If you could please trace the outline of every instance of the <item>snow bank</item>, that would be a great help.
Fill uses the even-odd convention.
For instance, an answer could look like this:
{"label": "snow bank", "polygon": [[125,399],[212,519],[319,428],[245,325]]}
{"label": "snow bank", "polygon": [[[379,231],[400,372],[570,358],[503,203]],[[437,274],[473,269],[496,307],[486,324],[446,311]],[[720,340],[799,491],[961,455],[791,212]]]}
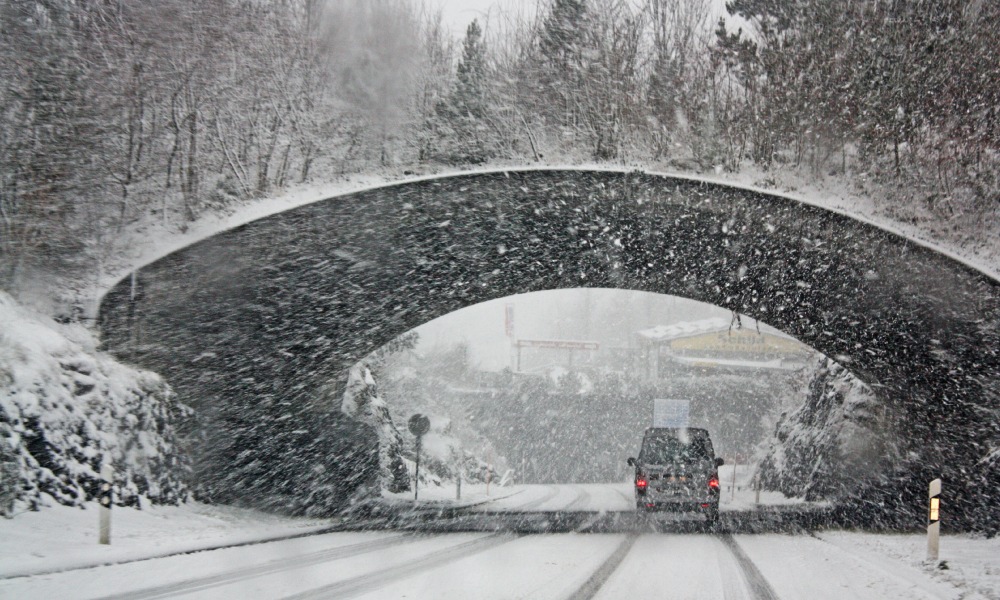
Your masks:
{"label": "snow bank", "polygon": [[188,493],[184,480],[188,467],[175,446],[174,422],[188,410],[172,400],[170,389],[157,375],[125,366],[97,350],[97,339],[81,326],[63,325],[18,306],[9,295],[0,291],[0,460],[2,479],[0,486],[0,512],[11,512],[16,502],[36,510],[48,496],[65,505],[80,505],[94,496],[102,462],[110,461],[115,470],[116,498],[120,505],[136,505],[142,496],[153,502],[174,504],[185,500]]}
{"label": "snow bank", "polygon": [[0,578],[11,577],[143,560],[151,558],[307,534],[330,528],[328,520],[284,517],[252,510],[191,501],[179,506],[153,506],[141,511],[120,509],[112,514],[111,545],[98,545],[98,506],[92,502],[81,508],[54,506],[43,511],[24,513],[11,520],[0,520]]}

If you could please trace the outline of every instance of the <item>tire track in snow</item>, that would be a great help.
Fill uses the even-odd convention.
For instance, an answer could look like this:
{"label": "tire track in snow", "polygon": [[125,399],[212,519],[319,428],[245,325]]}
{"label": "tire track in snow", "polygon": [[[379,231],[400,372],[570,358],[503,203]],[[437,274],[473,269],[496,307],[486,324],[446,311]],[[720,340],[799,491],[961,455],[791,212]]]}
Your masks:
{"label": "tire track in snow", "polygon": [[345,531],[345,527],[334,525],[307,531],[226,543],[224,542],[162,552],[104,561],[88,562],[81,564],[72,564],[55,568],[40,569],[36,570],[29,568],[0,573],[0,581],[18,578],[51,575],[92,569],[100,567],[124,565],[133,563],[228,549],[246,547],[318,536]]}
{"label": "tire track in snow", "polygon": [[628,495],[623,491],[617,488],[613,488],[615,492],[621,496],[626,502],[628,506],[634,508],[636,501],[634,495]]}
{"label": "tire track in snow", "polygon": [[627,535],[615,550],[594,572],[591,576],[582,586],[569,596],[569,600],[591,600],[620,565],[628,554],[638,538],[638,534],[633,533]]}
{"label": "tire track in snow", "polygon": [[755,600],[779,600],[778,596],[761,572],[729,533],[723,533],[718,536],[722,543],[731,553],[740,569],[745,580],[746,586],[751,598]]}
{"label": "tire track in snow", "polygon": [[101,600],[151,600],[204,590],[286,570],[354,556],[396,545],[410,543],[427,539],[426,537],[412,534],[403,534],[381,539],[342,546],[301,555],[296,555],[262,564],[195,579],[103,597]]}
{"label": "tire track in snow", "polygon": [[577,496],[561,510],[566,511],[577,510],[581,505],[585,505],[591,500],[591,494],[582,486],[576,486],[578,489]]}
{"label": "tire track in snow", "polygon": [[463,558],[474,555],[500,545],[508,543],[523,536],[501,533],[497,533],[449,547],[418,559],[412,560],[375,575],[368,573],[335,583],[301,593],[286,597],[285,600],[324,600],[330,598],[348,598],[375,591],[386,585]]}
{"label": "tire track in snow", "polygon": [[558,487],[552,486],[546,486],[548,491],[540,498],[506,510],[513,511],[524,511],[533,509],[547,502],[556,496],[559,491]]}

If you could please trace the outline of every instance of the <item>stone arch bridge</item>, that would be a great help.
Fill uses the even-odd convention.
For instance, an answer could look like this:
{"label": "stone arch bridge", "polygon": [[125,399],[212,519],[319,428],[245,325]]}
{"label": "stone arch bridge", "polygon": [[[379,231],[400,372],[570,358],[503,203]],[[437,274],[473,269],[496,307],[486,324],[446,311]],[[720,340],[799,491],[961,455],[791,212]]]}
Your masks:
{"label": "stone arch bridge", "polygon": [[371,472],[372,434],[332,412],[337,382],[350,365],[403,332],[465,306],[518,293],[572,287],[620,288],[676,295],[724,307],[767,322],[844,364],[890,405],[907,451],[905,465],[886,465],[887,482],[879,495],[890,500],[903,488],[918,496],[927,476],[941,474],[962,492],[963,514],[978,514],[985,501],[975,496],[985,457],[1000,441],[1000,283],[950,257],[853,218],[782,197],[709,183],[637,172],[569,170],[509,170],[417,180],[334,197],[255,221],[189,246],[140,269],[113,288],[102,301],[100,315],[104,343],[114,354],[164,375],[182,400],[198,409],[199,423],[191,427],[196,474],[205,497],[293,510],[323,502],[336,503]]}

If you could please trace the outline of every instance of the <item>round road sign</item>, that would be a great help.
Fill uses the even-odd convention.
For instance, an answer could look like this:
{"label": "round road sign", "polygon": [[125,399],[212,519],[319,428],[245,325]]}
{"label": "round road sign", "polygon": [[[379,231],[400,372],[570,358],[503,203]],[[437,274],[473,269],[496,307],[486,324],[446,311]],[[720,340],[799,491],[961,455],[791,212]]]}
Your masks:
{"label": "round road sign", "polygon": [[419,437],[427,433],[430,428],[430,421],[428,417],[418,413],[413,415],[408,422],[409,431],[414,435]]}

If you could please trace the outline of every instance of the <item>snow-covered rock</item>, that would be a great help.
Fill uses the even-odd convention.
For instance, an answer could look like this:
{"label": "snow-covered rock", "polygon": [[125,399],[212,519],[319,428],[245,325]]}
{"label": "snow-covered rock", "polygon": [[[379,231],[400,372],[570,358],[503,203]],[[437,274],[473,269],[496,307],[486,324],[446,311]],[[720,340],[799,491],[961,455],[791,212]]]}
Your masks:
{"label": "snow-covered rock", "polygon": [[12,511],[15,501],[34,509],[43,504],[47,495],[64,505],[79,505],[95,496],[101,464],[109,461],[115,470],[115,496],[119,505],[137,505],[141,496],[152,502],[176,504],[186,499],[188,466],[175,441],[174,424],[189,410],[172,399],[170,387],[156,374],[131,368],[98,351],[96,338],[80,325],[64,325],[19,306],[6,293],[0,293],[0,491],[0,511]]}
{"label": "snow-covered rock", "polygon": [[789,496],[804,496],[807,500],[836,499],[884,471],[883,465],[896,454],[892,435],[887,435],[885,409],[870,389],[840,365],[827,358],[822,358],[808,386],[805,402],[795,411],[784,414],[777,424],[772,438],[767,442],[759,465],[761,480],[765,488],[781,491]]}
{"label": "snow-covered rock", "polygon": [[401,492],[409,489],[410,479],[402,457],[402,436],[393,421],[386,403],[379,394],[377,384],[369,367],[362,362],[357,364],[349,370],[346,388],[343,395],[341,409],[344,414],[373,428],[376,432],[379,442],[379,481],[382,488],[390,492]]}

